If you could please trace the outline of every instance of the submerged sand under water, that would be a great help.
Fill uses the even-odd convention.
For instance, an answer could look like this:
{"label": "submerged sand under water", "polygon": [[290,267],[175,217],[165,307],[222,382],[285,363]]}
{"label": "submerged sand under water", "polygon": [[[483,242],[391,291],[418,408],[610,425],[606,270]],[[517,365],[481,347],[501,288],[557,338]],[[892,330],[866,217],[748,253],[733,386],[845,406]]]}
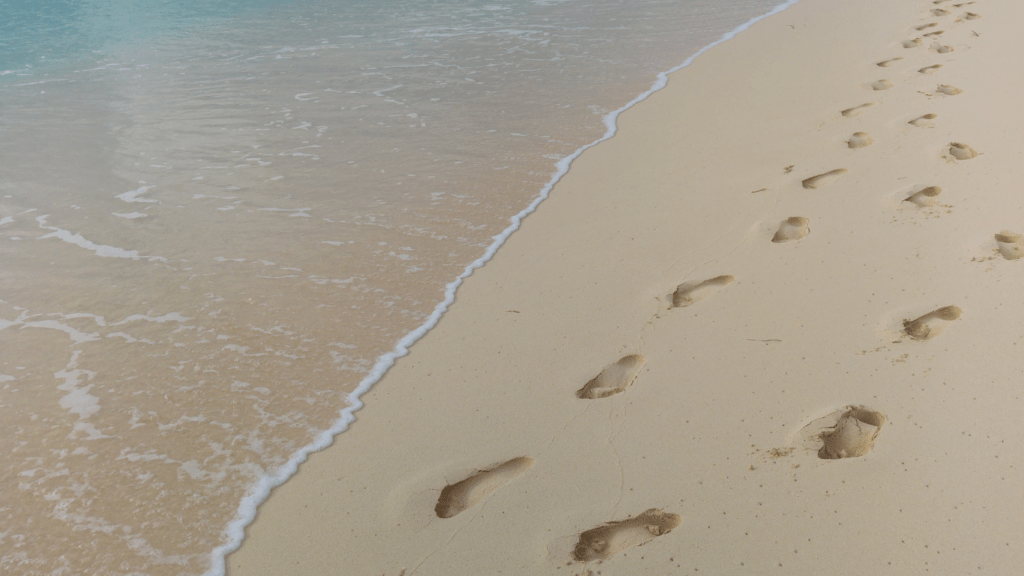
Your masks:
{"label": "submerged sand under water", "polygon": [[91,62],[34,70],[20,68],[0,79],[0,436],[8,440],[0,469],[0,565],[5,573],[201,573],[247,487],[329,426],[376,358],[428,316],[449,283],[548,182],[555,161],[605,133],[602,116],[647,88],[655,75],[771,4],[749,1],[720,6],[650,2],[644,11],[611,2],[589,10],[543,1],[504,11],[409,12],[398,24],[371,10],[355,15],[299,7],[289,12],[244,14],[193,33],[152,38],[143,45],[89,55]]}

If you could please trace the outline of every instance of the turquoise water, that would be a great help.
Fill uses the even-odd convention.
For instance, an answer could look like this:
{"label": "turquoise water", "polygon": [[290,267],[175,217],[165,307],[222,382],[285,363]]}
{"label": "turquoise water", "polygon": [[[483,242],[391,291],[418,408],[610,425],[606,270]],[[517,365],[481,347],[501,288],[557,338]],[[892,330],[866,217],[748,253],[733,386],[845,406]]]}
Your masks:
{"label": "turquoise water", "polygon": [[[453,279],[499,244],[512,216],[533,205],[564,159],[606,134],[612,113],[649,89],[658,77],[725,33],[774,7],[773,0],[600,0],[269,2],[0,2],[0,303],[0,436],[10,439],[0,464],[0,568],[4,573],[195,574],[218,570],[218,556],[237,542],[237,529],[259,500],[257,488],[286,478],[299,457],[335,430],[353,391],[380,376],[398,342],[435,321]],[[359,417],[374,418],[371,405]]]}

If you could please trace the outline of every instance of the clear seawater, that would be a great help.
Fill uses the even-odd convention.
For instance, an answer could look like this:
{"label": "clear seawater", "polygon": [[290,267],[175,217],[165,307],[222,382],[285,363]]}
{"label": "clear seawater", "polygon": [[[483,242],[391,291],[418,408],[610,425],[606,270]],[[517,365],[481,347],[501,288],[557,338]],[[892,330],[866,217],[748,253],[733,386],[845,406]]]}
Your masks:
{"label": "clear seawater", "polygon": [[650,88],[657,76],[748,20],[769,11],[782,0],[448,0],[248,1],[0,0],[0,439],[0,572],[7,574],[200,574],[216,568],[213,551],[226,544],[245,495],[335,424],[351,393],[398,341],[427,321],[452,281],[531,203],[556,171],[555,163],[605,134],[604,117]]}

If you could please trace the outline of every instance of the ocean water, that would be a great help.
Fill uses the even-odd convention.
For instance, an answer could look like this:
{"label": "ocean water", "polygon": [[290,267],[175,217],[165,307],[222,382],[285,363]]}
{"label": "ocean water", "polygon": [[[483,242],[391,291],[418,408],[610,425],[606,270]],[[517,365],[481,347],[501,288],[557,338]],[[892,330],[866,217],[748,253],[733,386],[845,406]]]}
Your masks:
{"label": "ocean water", "polygon": [[780,4],[781,0],[471,0],[219,1],[0,0],[0,439],[0,570],[5,574],[215,574],[268,487],[287,478],[303,455],[343,428],[359,394],[443,312],[459,278],[497,249],[513,218],[532,209],[578,150],[610,134],[616,112],[704,47]]}

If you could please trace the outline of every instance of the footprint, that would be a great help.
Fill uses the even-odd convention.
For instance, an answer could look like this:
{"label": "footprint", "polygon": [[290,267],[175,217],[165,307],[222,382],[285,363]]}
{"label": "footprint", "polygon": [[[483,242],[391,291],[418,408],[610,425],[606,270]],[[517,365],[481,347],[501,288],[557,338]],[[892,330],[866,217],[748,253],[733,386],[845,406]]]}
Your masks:
{"label": "footprint", "polygon": [[927,23],[929,24],[922,25],[915,28],[918,31],[937,26],[937,23]]}
{"label": "footprint", "polygon": [[854,132],[847,142],[849,148],[854,149],[862,148],[873,144],[873,139],[865,132]]}
{"label": "footprint", "polygon": [[1000,252],[1003,257],[1008,260],[1015,260],[1024,257],[1024,235],[1005,230],[1000,233],[995,235],[995,238]]}
{"label": "footprint", "polygon": [[967,12],[964,16],[965,19],[969,20],[980,19],[981,17],[980,15],[975,13]]}
{"label": "footprint", "polygon": [[916,38],[903,41],[902,44],[904,48],[913,48],[918,47],[922,45],[922,38]]}
{"label": "footprint", "polygon": [[931,11],[934,16],[944,16],[949,14],[950,13],[948,10],[940,9],[934,9]]}
{"label": "footprint", "polygon": [[931,38],[932,37],[937,37],[943,34],[945,32],[943,31],[935,31],[937,32],[933,32],[925,34],[922,36]]}
{"label": "footprint", "polygon": [[904,200],[912,203],[920,207],[926,207],[935,205],[935,199],[942,191],[941,187],[937,186],[929,186],[912,194]]}
{"label": "footprint", "polygon": [[949,0],[933,0],[933,4],[940,4],[945,2]]}
{"label": "footprint", "polygon": [[535,463],[532,458],[524,456],[512,459],[487,470],[480,471],[461,481],[447,486],[443,489],[435,507],[435,512],[439,518],[451,518],[471,507],[502,487],[511,480],[526,472]]}
{"label": "footprint", "polygon": [[727,285],[731,283],[736,279],[731,275],[722,275],[704,281],[699,283],[686,283],[680,284],[671,296],[673,308],[689,306],[703,299]]}
{"label": "footprint", "polygon": [[889,89],[893,87],[893,83],[887,79],[882,79],[871,84],[872,88],[877,91],[885,90]]}
{"label": "footprint", "polygon": [[780,243],[805,238],[809,233],[809,221],[806,217],[791,217],[782,223],[771,241],[775,243]]}
{"label": "footprint", "polygon": [[919,72],[925,74],[929,74],[933,73],[943,66],[940,64],[936,64],[919,69]]}
{"label": "footprint", "polygon": [[931,339],[938,335],[945,327],[947,323],[958,319],[962,315],[962,310],[956,306],[947,306],[933,311],[914,320],[903,320],[904,331],[911,339],[922,341]]}
{"label": "footprint", "polygon": [[600,373],[577,392],[577,396],[582,399],[595,399],[604,398],[624,391],[636,378],[645,360],[641,355],[626,355],[617,362],[606,367]]}
{"label": "footprint", "polygon": [[889,67],[901,60],[903,60],[903,57],[897,57],[892,59],[876,63],[877,66],[882,67]]}
{"label": "footprint", "polygon": [[608,559],[615,554],[632,547],[642,545],[669,532],[681,524],[681,516],[677,514],[667,513],[657,509],[650,509],[630,519],[610,523],[581,533],[572,555],[577,562],[585,562]]}
{"label": "footprint", "polygon": [[886,417],[882,413],[873,411],[862,406],[848,406],[846,411],[840,416],[837,423],[831,430],[821,433],[819,437],[824,442],[818,453],[818,457],[822,459],[840,459],[858,457],[865,455],[871,450],[880,430],[886,421]]}
{"label": "footprint", "polygon": [[968,145],[960,143],[954,142],[950,144],[949,153],[958,160],[965,160],[972,159],[978,156],[978,152]]}
{"label": "footprint", "polygon": [[930,113],[914,119],[908,122],[910,124],[917,127],[930,127],[931,123],[930,121],[936,118],[938,114]]}
{"label": "footprint", "polygon": [[957,95],[962,93],[961,89],[948,85],[938,85],[937,91],[943,94],[948,95]]}
{"label": "footprint", "polygon": [[815,189],[829,185],[837,181],[840,177],[849,171],[843,167],[808,178],[802,181],[802,186],[806,189]]}
{"label": "footprint", "polygon": [[865,112],[867,108],[869,108],[875,105],[874,103],[866,103],[861,105],[841,111],[841,114],[845,117],[854,117],[859,115]]}

